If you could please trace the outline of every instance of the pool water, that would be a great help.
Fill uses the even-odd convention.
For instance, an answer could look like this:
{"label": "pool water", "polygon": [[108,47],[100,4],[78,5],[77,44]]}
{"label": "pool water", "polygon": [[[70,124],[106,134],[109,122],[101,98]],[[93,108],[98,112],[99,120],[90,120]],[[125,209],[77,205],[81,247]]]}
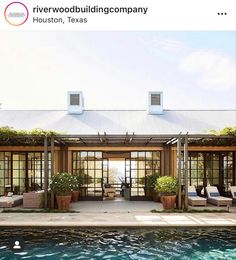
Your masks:
{"label": "pool water", "polygon": [[[137,229],[95,228],[69,228],[39,229],[19,228],[17,229],[0,229],[0,259],[97,259],[182,259],[236,259],[236,228],[194,228],[183,229],[165,228]],[[24,247],[22,251],[15,252],[9,248],[9,239],[12,237],[20,237],[24,242]]]}

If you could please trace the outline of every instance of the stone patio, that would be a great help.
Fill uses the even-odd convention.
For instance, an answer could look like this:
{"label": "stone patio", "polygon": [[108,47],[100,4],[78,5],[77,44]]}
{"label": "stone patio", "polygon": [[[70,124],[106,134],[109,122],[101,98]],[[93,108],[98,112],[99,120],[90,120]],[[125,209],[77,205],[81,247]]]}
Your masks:
{"label": "stone patio", "polygon": [[149,213],[152,209],[161,210],[163,209],[162,204],[151,201],[131,201],[116,199],[116,200],[94,201],[80,201],[77,203],[71,203],[70,205],[70,209],[73,210],[78,211],[82,213],[125,213],[138,212],[142,212]]}
{"label": "stone patio", "polygon": [[143,213],[139,212],[139,213],[70,213],[0,213],[0,226],[19,227],[55,227],[59,226],[66,227],[76,227],[74,226],[83,227],[216,227],[231,226],[236,227],[236,214],[230,213]]}
{"label": "stone patio", "polygon": [[[84,227],[148,227],[198,227],[221,226],[232,226],[236,227],[236,207],[230,208],[230,213],[152,213],[149,211],[153,209],[162,210],[162,204],[150,201],[136,201],[114,200],[106,201],[82,201],[70,204],[70,209],[78,211],[78,213],[27,213],[27,209],[25,213],[0,213],[0,226],[25,226],[29,227],[33,226],[50,227],[62,226],[67,227],[73,226]],[[207,209],[228,209],[225,207],[217,207],[210,205]],[[206,209],[205,207],[194,207],[194,209]],[[17,207],[11,210],[23,208]]]}

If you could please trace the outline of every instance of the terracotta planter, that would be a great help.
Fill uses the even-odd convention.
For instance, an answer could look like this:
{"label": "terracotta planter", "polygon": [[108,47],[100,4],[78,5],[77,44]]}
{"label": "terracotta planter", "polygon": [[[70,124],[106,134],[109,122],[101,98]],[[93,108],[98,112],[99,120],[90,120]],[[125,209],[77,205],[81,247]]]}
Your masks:
{"label": "terracotta planter", "polygon": [[71,202],[78,202],[79,198],[79,191],[72,191],[71,198]]}
{"label": "terracotta planter", "polygon": [[71,198],[71,196],[56,196],[57,203],[58,207],[58,209],[63,210],[68,210],[70,204]]}
{"label": "terracotta planter", "polygon": [[166,210],[173,209],[175,208],[176,196],[177,195],[172,195],[174,196],[161,196],[161,201],[163,205],[163,208]]}

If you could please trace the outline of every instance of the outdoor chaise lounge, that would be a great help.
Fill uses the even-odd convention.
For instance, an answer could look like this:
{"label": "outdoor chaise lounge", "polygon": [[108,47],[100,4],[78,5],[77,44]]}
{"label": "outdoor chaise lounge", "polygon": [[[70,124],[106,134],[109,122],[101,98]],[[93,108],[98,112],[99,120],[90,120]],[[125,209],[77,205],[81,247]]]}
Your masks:
{"label": "outdoor chaise lounge", "polygon": [[0,197],[0,208],[9,208],[17,206],[22,204],[23,202],[23,196],[21,195],[14,195],[10,196],[4,196]]}
{"label": "outdoor chaise lounge", "polygon": [[26,193],[23,193],[23,207],[26,208],[42,208],[43,206],[44,190],[39,190],[41,191],[34,191]]}
{"label": "outdoor chaise lounge", "polygon": [[194,186],[189,186],[188,189],[188,201],[189,205],[194,206],[206,206],[207,200],[208,199],[198,196],[196,190]]}
{"label": "outdoor chaise lounge", "polygon": [[219,191],[218,191],[217,187],[212,186],[208,186],[207,188],[206,186],[207,197],[208,197],[207,201],[212,204],[218,206],[232,206],[232,199],[230,198],[225,197],[221,196],[220,195]]}
{"label": "outdoor chaise lounge", "polygon": [[231,188],[231,191],[232,197],[234,205],[235,203],[236,205],[236,186],[231,186],[230,190]]}

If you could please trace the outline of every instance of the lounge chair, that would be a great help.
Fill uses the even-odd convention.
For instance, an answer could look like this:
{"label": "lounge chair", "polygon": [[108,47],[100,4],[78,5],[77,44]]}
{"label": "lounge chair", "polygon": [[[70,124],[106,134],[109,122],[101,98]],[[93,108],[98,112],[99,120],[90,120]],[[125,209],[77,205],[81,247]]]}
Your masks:
{"label": "lounge chair", "polygon": [[15,195],[11,196],[4,196],[0,197],[0,208],[9,208],[17,206],[22,204],[23,202],[23,196],[21,195]]}
{"label": "lounge chair", "polygon": [[232,206],[232,199],[230,198],[225,197],[221,196],[220,195],[219,191],[218,191],[217,187],[212,186],[208,186],[207,188],[206,186],[207,197],[208,197],[207,201],[212,204],[218,206]]}
{"label": "lounge chair", "polygon": [[188,204],[192,206],[206,206],[207,202],[207,199],[202,197],[198,196],[196,190],[194,186],[189,186],[188,189]]}
{"label": "lounge chair", "polygon": [[236,205],[236,186],[231,186],[230,190],[231,190],[232,197],[234,205],[235,203]]}

